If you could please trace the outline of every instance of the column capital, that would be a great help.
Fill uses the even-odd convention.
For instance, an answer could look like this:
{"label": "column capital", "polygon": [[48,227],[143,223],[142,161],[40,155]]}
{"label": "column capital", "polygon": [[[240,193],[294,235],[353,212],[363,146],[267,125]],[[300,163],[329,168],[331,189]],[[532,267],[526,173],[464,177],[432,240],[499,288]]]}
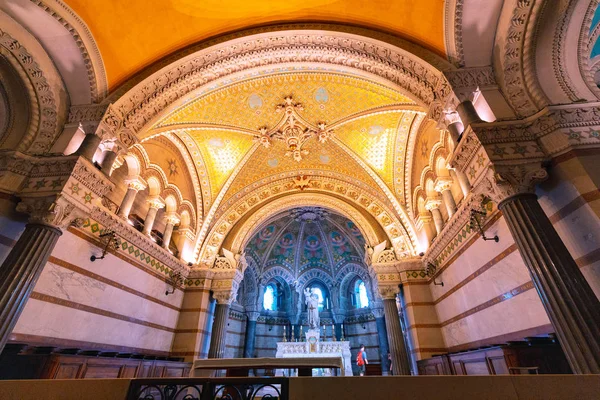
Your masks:
{"label": "column capital", "polygon": [[127,185],[128,189],[130,189],[134,190],[138,192],[145,189],[147,186],[146,182],[140,177],[134,177],[136,178],[126,179],[125,182]]}
{"label": "column capital", "polygon": [[245,313],[249,321],[257,321],[258,317],[260,316],[260,312],[256,311],[246,311]]}
{"label": "column capital", "polygon": [[17,204],[16,211],[29,214],[29,222],[47,225],[60,229],[64,229],[71,225],[79,225],[83,222],[82,219],[84,212],[76,207],[77,206],[60,195],[54,196],[24,198],[21,202]]}
{"label": "column capital", "polygon": [[384,309],[382,308],[374,308],[373,307],[372,312],[375,317],[376,318],[380,318],[384,317]]}
{"label": "column capital", "polygon": [[165,222],[174,226],[180,223],[180,217],[177,213],[173,212],[169,212],[165,217]]}
{"label": "column capital", "polygon": [[236,295],[231,291],[220,291],[216,292],[213,292],[213,297],[217,302],[218,304],[222,304],[231,305],[235,300]]}
{"label": "column capital", "polygon": [[514,165],[490,165],[479,185],[475,188],[474,192],[485,194],[498,204],[506,199],[515,195],[535,192],[535,185],[547,179],[548,175],[546,170],[542,165],[540,161],[531,163]]}
{"label": "column capital", "polygon": [[437,198],[427,198],[426,202],[425,203],[425,208],[429,211],[433,210],[434,209],[439,209],[442,203],[442,201],[441,199],[436,197]]}
{"label": "column capital", "polygon": [[434,183],[434,190],[439,193],[450,189],[453,183],[453,181],[451,177],[438,177]]}
{"label": "column capital", "polygon": [[166,205],[162,198],[161,199],[158,195],[157,197],[154,197],[147,200],[148,203],[150,208],[159,209],[163,208]]}
{"label": "column capital", "polygon": [[399,289],[398,286],[384,286],[380,285],[378,289],[379,289],[379,293],[383,300],[395,300],[398,293],[399,293]]}

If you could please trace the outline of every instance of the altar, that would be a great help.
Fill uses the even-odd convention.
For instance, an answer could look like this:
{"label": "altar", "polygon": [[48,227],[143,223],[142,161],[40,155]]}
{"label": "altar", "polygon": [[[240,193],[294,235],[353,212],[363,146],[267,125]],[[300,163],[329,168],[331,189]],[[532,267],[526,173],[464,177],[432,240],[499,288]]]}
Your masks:
{"label": "altar", "polygon": [[297,342],[293,341],[289,342],[278,342],[277,347],[276,358],[324,358],[341,357],[343,365],[342,376],[353,376],[352,370],[350,346],[349,341],[320,341],[320,329],[309,329],[306,333],[305,339]]}

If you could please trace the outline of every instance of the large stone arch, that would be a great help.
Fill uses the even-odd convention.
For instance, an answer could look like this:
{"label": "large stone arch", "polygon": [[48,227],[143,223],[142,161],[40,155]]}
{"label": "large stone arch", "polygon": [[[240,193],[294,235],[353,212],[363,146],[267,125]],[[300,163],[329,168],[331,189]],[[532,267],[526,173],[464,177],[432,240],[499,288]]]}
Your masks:
{"label": "large stone arch", "polygon": [[359,75],[369,74],[397,87],[426,109],[431,107],[438,108],[437,114],[441,113],[442,101],[449,93],[447,81],[440,71],[453,68],[450,63],[422,48],[393,36],[365,29],[332,24],[311,24],[295,25],[291,24],[252,29],[206,41],[166,58],[129,81],[107,98],[106,103],[114,103],[113,110],[120,122],[119,126],[123,126],[138,134],[149,128],[154,121],[174,104],[187,100],[204,86],[216,82],[221,78],[254,69],[277,65],[299,66],[322,65],[350,70]]}
{"label": "large stone arch", "polygon": [[[233,252],[241,251],[252,233],[265,220],[284,209],[300,205],[313,205],[336,210],[357,224],[368,244],[373,245],[388,239],[397,254],[415,253],[417,246],[412,239],[417,237],[411,225],[407,228],[386,205],[359,187],[336,179],[319,177],[311,191],[302,193],[295,185],[293,179],[282,179],[258,188],[240,199],[215,221],[205,240],[198,240],[196,249],[199,253],[199,262],[210,265],[226,238],[232,231],[235,225],[236,236],[229,246]],[[384,235],[376,234],[377,230],[383,231]],[[299,202],[300,196],[303,202]]]}

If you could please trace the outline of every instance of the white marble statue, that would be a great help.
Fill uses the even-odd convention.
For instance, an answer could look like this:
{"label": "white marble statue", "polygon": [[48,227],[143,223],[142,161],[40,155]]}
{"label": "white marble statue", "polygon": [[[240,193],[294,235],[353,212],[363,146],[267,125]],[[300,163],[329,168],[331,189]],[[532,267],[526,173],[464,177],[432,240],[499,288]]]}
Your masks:
{"label": "white marble statue", "polygon": [[305,302],[308,307],[308,323],[310,329],[319,329],[320,325],[319,310],[318,311],[319,299],[317,294],[316,294],[314,289],[305,288],[304,292],[305,298]]}

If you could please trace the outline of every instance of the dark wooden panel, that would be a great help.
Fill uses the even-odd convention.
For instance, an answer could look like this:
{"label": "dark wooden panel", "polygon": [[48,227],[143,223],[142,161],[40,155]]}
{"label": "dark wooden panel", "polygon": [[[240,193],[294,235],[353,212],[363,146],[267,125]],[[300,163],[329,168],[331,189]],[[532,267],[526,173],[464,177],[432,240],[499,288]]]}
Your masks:
{"label": "dark wooden panel", "polygon": [[509,371],[508,366],[506,360],[504,356],[499,356],[501,357],[489,357],[488,360],[491,366],[492,370],[492,374],[499,375],[509,374]]}
{"label": "dark wooden panel", "polygon": [[82,362],[77,363],[77,362],[73,363],[67,362],[59,362],[55,367],[54,371],[52,375],[52,379],[75,379],[80,377],[80,374],[84,367],[84,363]]}
{"label": "dark wooden panel", "polygon": [[139,369],[139,366],[135,365],[125,365],[120,368],[119,376],[117,377],[122,378],[135,378]]}
{"label": "dark wooden panel", "polygon": [[462,362],[462,366],[464,371],[466,375],[489,375],[491,374],[488,366],[487,361],[484,357],[479,359],[475,359]]}
{"label": "dark wooden panel", "polygon": [[88,363],[87,367],[84,374],[83,378],[89,379],[94,378],[118,378],[121,369],[121,365],[108,365],[92,363]]}

